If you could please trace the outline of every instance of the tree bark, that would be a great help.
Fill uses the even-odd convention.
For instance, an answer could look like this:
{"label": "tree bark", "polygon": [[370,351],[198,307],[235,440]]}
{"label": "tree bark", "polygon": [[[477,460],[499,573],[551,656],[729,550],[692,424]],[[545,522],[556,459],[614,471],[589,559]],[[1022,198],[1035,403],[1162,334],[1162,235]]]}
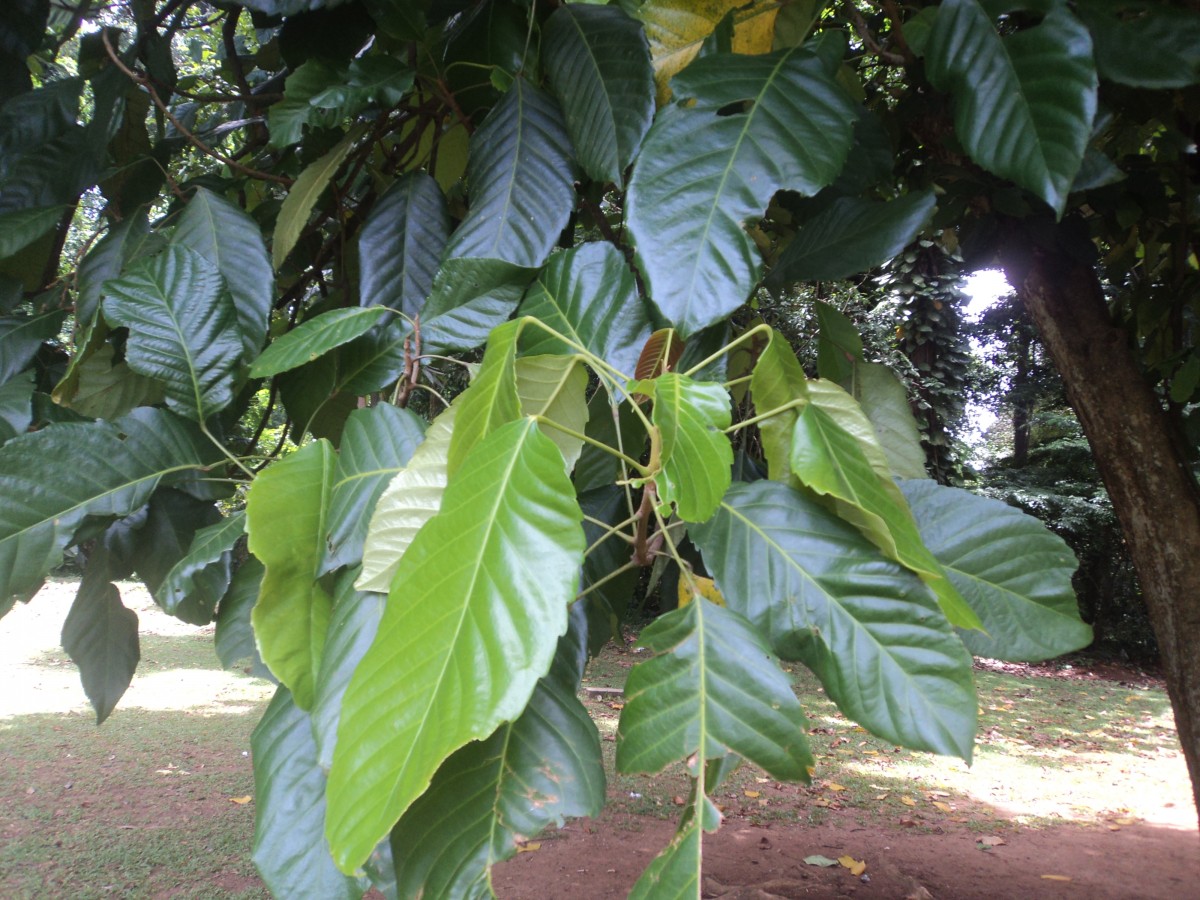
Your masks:
{"label": "tree bark", "polygon": [[1200,490],[1191,472],[1183,442],[1165,408],[1140,369],[1126,333],[1112,323],[1096,272],[1062,250],[1040,247],[1007,267],[1010,282],[1020,293],[1065,384],[1068,397],[1079,418],[1122,527],[1142,587],[1143,595],[1158,642],[1180,740],[1192,782],[1194,799],[1200,814]]}

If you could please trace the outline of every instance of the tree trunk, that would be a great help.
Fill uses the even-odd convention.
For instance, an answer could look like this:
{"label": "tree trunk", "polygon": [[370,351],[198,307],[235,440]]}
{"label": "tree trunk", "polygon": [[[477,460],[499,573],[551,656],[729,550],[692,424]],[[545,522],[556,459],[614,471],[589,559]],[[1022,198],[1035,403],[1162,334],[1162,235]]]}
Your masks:
{"label": "tree trunk", "polygon": [[1027,326],[1019,321],[1017,327],[1017,351],[1016,370],[1011,393],[1012,401],[1013,449],[1012,462],[1015,467],[1022,468],[1027,465],[1030,445],[1031,429],[1031,402],[1030,377],[1032,346],[1031,335]]}
{"label": "tree trunk", "polygon": [[1191,473],[1182,442],[1158,397],[1140,370],[1126,334],[1112,322],[1094,269],[1061,250],[1035,248],[1020,264],[1009,265],[1009,279],[1021,295],[1066,386],[1067,395],[1082,424],[1127,541],[1161,653],[1179,737],[1191,777],[1194,799],[1200,812],[1200,489]]}

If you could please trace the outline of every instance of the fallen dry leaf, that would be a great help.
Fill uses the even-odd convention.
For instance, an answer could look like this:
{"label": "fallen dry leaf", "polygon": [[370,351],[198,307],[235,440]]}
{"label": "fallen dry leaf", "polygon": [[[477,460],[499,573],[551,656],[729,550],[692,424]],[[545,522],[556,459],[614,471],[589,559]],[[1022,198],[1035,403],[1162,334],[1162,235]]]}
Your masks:
{"label": "fallen dry leaf", "polygon": [[1127,826],[1136,824],[1137,819],[1129,818],[1118,818],[1113,820],[1114,824],[1122,826]]}
{"label": "fallen dry leaf", "polygon": [[839,792],[847,790],[844,786],[837,783],[831,782],[827,784],[828,789],[832,791]]}
{"label": "fallen dry leaf", "polygon": [[251,795],[244,795],[246,796],[234,797],[229,798],[231,803],[232,802],[236,804],[242,805],[250,803],[253,799]]}
{"label": "fallen dry leaf", "polygon": [[942,801],[932,801],[932,805],[933,805],[937,808],[943,812],[947,813],[951,813],[953,811],[952,807],[948,804]]}
{"label": "fallen dry leaf", "polygon": [[917,804],[915,800],[910,797],[906,796],[902,796],[900,799],[903,804],[910,806],[916,806]]}
{"label": "fallen dry leaf", "polygon": [[838,860],[831,859],[822,855],[812,855],[804,858],[804,862],[809,865],[824,867],[830,867],[838,864]]}
{"label": "fallen dry leaf", "polygon": [[1072,881],[1072,877],[1055,874],[1044,874],[1040,876],[1041,879],[1062,882],[1068,882]]}
{"label": "fallen dry leaf", "polygon": [[541,843],[539,842],[528,842],[523,844],[518,844],[517,849],[518,853],[527,852],[533,852],[540,849]]}
{"label": "fallen dry leaf", "polygon": [[748,789],[744,791],[744,795],[749,798],[757,798],[761,796],[761,792],[756,790],[750,790]]}
{"label": "fallen dry leaf", "polygon": [[842,866],[850,871],[856,877],[862,875],[865,871],[867,866],[865,860],[855,860],[851,855],[845,855],[838,858],[838,863]]}

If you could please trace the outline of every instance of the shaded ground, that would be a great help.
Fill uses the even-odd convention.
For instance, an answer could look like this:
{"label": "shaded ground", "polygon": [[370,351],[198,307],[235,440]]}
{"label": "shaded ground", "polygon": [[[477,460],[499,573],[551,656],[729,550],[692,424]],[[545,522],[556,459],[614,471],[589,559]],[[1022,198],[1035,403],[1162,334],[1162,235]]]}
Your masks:
{"label": "shaded ground", "polygon": [[[1200,846],[1186,776],[1161,685],[1144,672],[1077,659],[1036,668],[986,663],[977,673],[982,716],[975,766],[900,750],[878,741],[842,718],[803,672],[794,673],[809,716],[819,773],[812,786],[776,783],[751,768],[737,772],[716,798],[726,812],[726,825],[705,843],[705,896],[739,900],[803,897],[956,898],[1179,898],[1193,895],[1200,880]],[[209,634],[157,614],[142,591],[124,591],[143,621],[143,661],[130,692],[107,725],[96,730],[73,667],[56,644],[74,587],[56,583],[0,623],[0,898],[182,897],[246,898],[267,896],[249,861],[254,812],[249,735],[272,689],[260,680],[218,670]],[[493,874],[500,900],[623,898],[644,867],[669,840],[686,785],[677,772],[651,778],[614,775],[610,758],[622,697],[594,689],[619,685],[639,654],[614,649],[589,670],[586,701],[605,739],[611,805],[599,821],[578,821],[543,836]],[[812,855],[866,862],[862,877],[839,865],[823,868],[805,863]]]}

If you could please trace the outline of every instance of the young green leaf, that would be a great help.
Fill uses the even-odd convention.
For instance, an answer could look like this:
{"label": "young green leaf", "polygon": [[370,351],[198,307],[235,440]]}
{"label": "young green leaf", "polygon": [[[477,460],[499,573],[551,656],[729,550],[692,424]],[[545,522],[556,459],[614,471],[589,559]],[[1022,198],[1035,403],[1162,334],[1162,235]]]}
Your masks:
{"label": "young green leaf", "polygon": [[336,860],[345,872],[358,866],[425,789],[442,762],[463,744],[490,736],[502,722],[513,720],[524,710],[537,681],[548,670],[558,638],[567,630],[567,607],[576,590],[583,549],[582,516],[565,472],[560,452],[529,418],[506,424],[480,440],[449,483],[440,512],[423,527],[401,560],[378,633],[346,691],[328,791],[330,801],[326,830]]}
{"label": "young green leaf", "polygon": [[520,321],[511,321],[499,327],[492,332],[480,369],[470,386],[457,402],[459,409],[456,426],[451,437],[447,466],[448,473],[453,476],[475,444],[499,427],[522,416],[516,382],[515,361]]}
{"label": "young green leaf", "polygon": [[[808,379],[791,347],[779,333],[772,328],[755,364],[751,380],[751,392],[757,415],[775,414],[758,424],[770,477],[775,480],[786,480],[790,475],[790,461],[792,433],[808,396]],[[782,408],[792,403],[798,404],[787,409]]]}
{"label": "young green leaf", "polygon": [[252,619],[256,640],[264,662],[284,685],[288,686],[300,709],[312,708],[315,684],[333,600],[316,577],[323,556],[335,459],[331,444],[320,439],[270,465],[257,476],[248,491],[246,509],[250,551],[267,567]]}
{"label": "young green leaf", "polygon": [[[516,387],[523,416],[541,416],[578,434],[584,434],[588,419],[588,407],[586,399],[587,371],[576,356],[528,356],[515,360]],[[584,440],[545,424],[544,431],[559,448],[563,455],[568,473],[572,471],[581,453]]]}

